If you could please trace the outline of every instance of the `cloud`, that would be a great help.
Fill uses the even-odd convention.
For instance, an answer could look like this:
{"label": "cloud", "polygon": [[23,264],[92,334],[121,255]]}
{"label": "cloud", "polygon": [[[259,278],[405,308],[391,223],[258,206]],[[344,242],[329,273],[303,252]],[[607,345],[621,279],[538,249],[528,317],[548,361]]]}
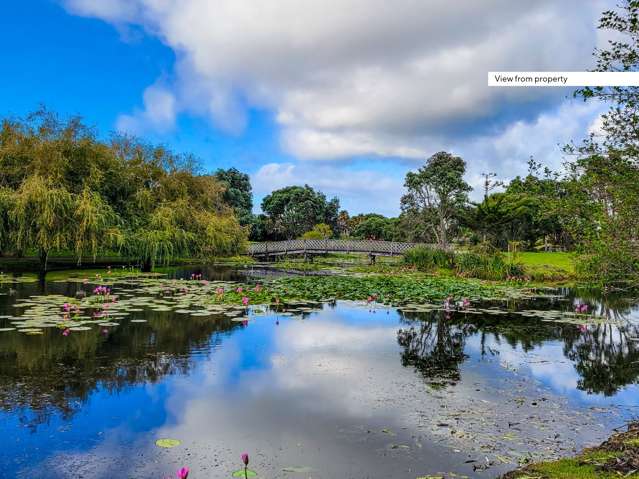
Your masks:
{"label": "cloud", "polygon": [[285,163],[268,163],[259,168],[251,179],[254,191],[258,198],[268,194],[273,190],[292,185],[302,185],[307,184],[323,192],[329,197],[336,196],[340,199],[341,207],[348,209],[351,214],[355,213],[375,211],[387,215],[396,215],[399,209],[399,198],[403,191],[403,176],[391,174],[373,169],[342,168],[334,165],[317,165]]}
{"label": "cloud", "polygon": [[[561,103],[556,109],[542,113],[533,119],[515,121],[502,130],[491,134],[471,136],[460,144],[450,139],[432,138],[425,142],[420,153],[416,153],[414,159],[424,159],[440,150],[451,151],[465,159],[467,163],[466,180],[476,189],[471,198],[478,201],[481,196],[482,172],[495,172],[500,179],[507,180],[527,173],[527,160],[532,156],[538,161],[556,171],[562,171],[563,157],[561,147],[572,140],[582,138],[602,109],[601,105],[572,101]],[[403,183],[406,172],[419,166],[416,162],[396,162],[389,168],[383,168],[380,162],[367,162],[362,166],[352,167],[334,163],[300,163],[285,162],[264,164],[252,177],[255,194],[260,197],[285,186],[309,184],[331,196],[338,196],[342,201],[342,205],[352,213],[373,211],[392,216],[399,214],[400,198],[404,192]]]}
{"label": "cloud", "polygon": [[[571,0],[561,1],[513,2],[509,0],[462,1],[378,0],[280,0],[276,2],[220,0],[129,0],[67,0],[65,4],[71,13],[101,18],[114,24],[137,26],[158,37],[176,53],[177,60],[170,94],[176,100],[170,109],[206,116],[218,127],[237,134],[246,124],[246,109],[257,108],[271,110],[280,127],[283,148],[299,158],[338,159],[366,155],[415,159],[434,149],[428,146],[432,140],[461,139],[481,128],[489,131],[502,124],[505,113],[521,110],[519,117],[540,111],[541,106],[559,98],[560,93],[550,89],[502,89],[486,87],[487,70],[579,70],[591,66],[591,52],[598,39],[594,26],[602,4]],[[157,120],[145,98],[145,109],[121,120],[141,128],[144,122],[154,129],[168,123]]]}
{"label": "cloud", "polygon": [[136,111],[129,115],[120,115],[117,120],[115,128],[119,131],[134,134],[141,134],[150,129],[161,132],[168,131],[174,127],[176,116],[176,100],[171,91],[160,85],[154,84],[146,89],[143,96],[144,108]]}

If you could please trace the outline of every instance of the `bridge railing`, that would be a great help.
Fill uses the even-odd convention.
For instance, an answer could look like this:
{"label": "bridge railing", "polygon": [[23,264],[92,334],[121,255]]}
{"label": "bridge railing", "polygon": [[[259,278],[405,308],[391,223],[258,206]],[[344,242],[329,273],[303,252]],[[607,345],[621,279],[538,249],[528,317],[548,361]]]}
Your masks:
{"label": "bridge railing", "polygon": [[253,243],[249,245],[248,252],[251,255],[263,255],[305,253],[336,252],[357,252],[386,255],[399,255],[412,248],[419,245],[419,243],[394,242],[373,240],[343,240],[327,239],[325,240],[315,239],[309,240],[295,240],[268,242]]}

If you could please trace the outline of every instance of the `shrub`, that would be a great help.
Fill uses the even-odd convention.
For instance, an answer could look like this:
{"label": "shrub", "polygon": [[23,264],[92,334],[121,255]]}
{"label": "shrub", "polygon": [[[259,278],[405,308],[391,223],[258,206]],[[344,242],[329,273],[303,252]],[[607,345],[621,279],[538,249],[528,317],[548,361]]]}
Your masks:
{"label": "shrub", "polygon": [[503,255],[499,253],[492,254],[482,253],[467,252],[456,255],[455,262],[455,267],[456,271],[460,276],[477,278],[491,280],[501,280],[517,278],[524,278],[524,273],[522,265],[512,262],[505,261]]}
{"label": "shrub", "polygon": [[409,250],[404,253],[403,262],[405,264],[410,265],[421,271],[431,271],[437,268],[452,268],[454,263],[454,254],[449,251],[423,246],[419,246]]}
{"label": "shrub", "polygon": [[333,232],[330,226],[324,223],[319,223],[314,226],[311,230],[304,233],[301,237],[301,239],[328,239],[333,236]]}

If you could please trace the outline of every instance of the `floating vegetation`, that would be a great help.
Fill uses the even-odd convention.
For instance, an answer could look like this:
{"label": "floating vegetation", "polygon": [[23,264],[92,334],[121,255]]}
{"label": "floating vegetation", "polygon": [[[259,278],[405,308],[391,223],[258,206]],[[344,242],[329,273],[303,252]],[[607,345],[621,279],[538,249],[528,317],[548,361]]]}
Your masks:
{"label": "floating vegetation", "polygon": [[156,446],[163,448],[172,448],[180,445],[181,441],[177,439],[169,438],[162,438],[155,441]]}
{"label": "floating vegetation", "polygon": [[237,470],[232,473],[232,477],[237,478],[242,478],[257,477],[257,472],[254,471],[249,469],[239,469],[241,470]]}

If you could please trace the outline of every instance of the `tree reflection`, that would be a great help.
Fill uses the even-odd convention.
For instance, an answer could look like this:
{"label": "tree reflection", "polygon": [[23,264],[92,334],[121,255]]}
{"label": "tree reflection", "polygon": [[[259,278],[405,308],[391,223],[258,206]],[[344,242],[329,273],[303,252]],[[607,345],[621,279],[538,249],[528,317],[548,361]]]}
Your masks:
{"label": "tree reflection", "polygon": [[[608,319],[611,323],[592,325],[579,325],[548,321],[513,314],[497,315],[471,315],[460,312],[402,313],[405,326],[398,331],[397,340],[402,349],[401,355],[402,365],[417,368],[429,385],[443,387],[456,384],[461,378],[460,367],[469,356],[466,350],[467,338],[477,334],[480,358],[498,355],[503,347],[520,348],[525,352],[542,351],[548,342],[561,341],[564,356],[570,360],[579,376],[577,388],[586,392],[612,396],[625,386],[639,382],[639,324],[630,320],[634,304],[627,299],[618,297],[608,298],[586,296],[582,291],[578,296],[574,294],[560,304],[564,310],[571,311],[575,302],[587,302],[594,313]],[[548,300],[536,302],[533,307],[540,309],[549,308]],[[554,310],[559,306],[552,300]],[[532,309],[530,302],[525,309]],[[509,305],[515,308],[519,305]]]}
{"label": "tree reflection", "polygon": [[[465,338],[474,331],[474,326],[470,324],[460,325],[453,324],[444,312],[433,312],[428,314],[428,319],[424,321],[410,321],[410,328],[398,330],[398,342],[403,348],[401,358],[403,366],[411,366],[418,370],[431,387],[443,387],[456,384],[461,378],[459,368],[468,356],[464,353],[465,345]],[[405,312],[405,319],[415,319],[414,315]]]}
{"label": "tree reflection", "polygon": [[148,323],[131,323],[124,321],[116,328],[73,333],[64,338],[58,329],[47,329],[43,336],[32,337],[22,334],[0,334],[0,408],[9,411],[21,411],[21,420],[32,427],[48,420],[55,411],[66,419],[73,415],[96,389],[101,388],[114,393],[137,384],[154,383],[169,375],[188,373],[194,363],[192,354],[194,350],[206,354],[213,349],[213,343],[220,343],[222,333],[240,325],[225,318],[193,317],[187,320],[178,318],[172,313],[155,313],[147,315]]}

